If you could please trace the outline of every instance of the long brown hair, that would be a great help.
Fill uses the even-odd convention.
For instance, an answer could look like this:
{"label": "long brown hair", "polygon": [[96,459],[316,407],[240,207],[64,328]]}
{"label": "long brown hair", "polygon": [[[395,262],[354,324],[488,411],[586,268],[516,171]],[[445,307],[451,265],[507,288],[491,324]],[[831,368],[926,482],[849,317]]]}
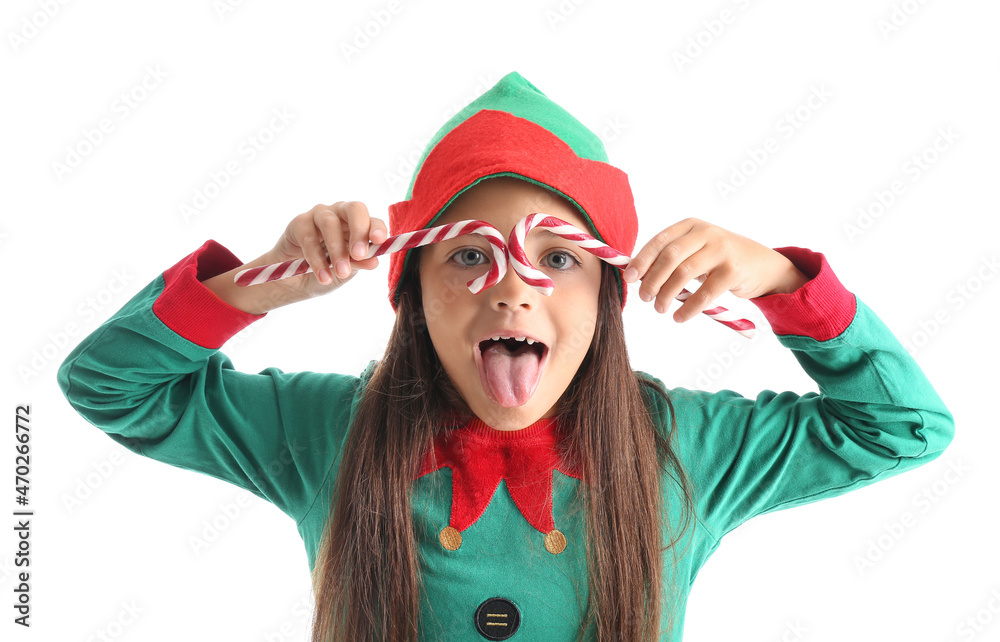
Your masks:
{"label": "long brown hair", "polygon": [[[396,320],[383,358],[373,370],[346,441],[329,517],[319,547],[312,576],[316,603],[312,642],[355,640],[413,641],[418,639],[421,585],[409,490],[435,435],[462,425],[473,415],[442,368],[425,325],[419,280],[415,267],[400,279]],[[615,268],[603,262],[597,325],[588,353],[559,403],[560,426],[571,426],[560,448],[581,473],[580,489],[586,509],[589,598],[579,640],[591,628],[599,640],[643,641],[661,639],[661,618],[668,629],[673,625],[672,613],[660,614],[664,588],[663,555],[680,541],[693,513],[690,483],[669,441],[656,429],[643,396],[654,391],[663,397],[670,409],[671,437],[676,434],[676,417],[664,387],[634,374],[628,361]],[[681,489],[684,500],[680,530],[663,546],[662,532],[671,530],[664,514],[664,484],[668,477]],[[409,264],[419,266],[418,249]]]}

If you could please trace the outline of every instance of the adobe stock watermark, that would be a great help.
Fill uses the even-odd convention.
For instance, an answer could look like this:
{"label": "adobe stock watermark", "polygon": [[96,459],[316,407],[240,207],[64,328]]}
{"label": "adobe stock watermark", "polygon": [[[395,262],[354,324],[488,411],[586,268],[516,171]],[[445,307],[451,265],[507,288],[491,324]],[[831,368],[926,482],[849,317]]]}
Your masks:
{"label": "adobe stock watermark", "polygon": [[698,389],[706,389],[723,378],[728,371],[737,363],[742,355],[747,354],[749,348],[759,342],[763,333],[757,320],[753,320],[758,329],[751,338],[742,337],[732,340],[727,348],[721,351],[713,351],[708,363],[697,369],[693,382],[693,386]]}
{"label": "adobe stock watermark", "polygon": [[144,76],[136,83],[116,96],[111,102],[108,108],[109,115],[105,115],[92,125],[84,127],[76,141],[66,145],[64,153],[60,159],[52,161],[52,171],[57,181],[61,183],[101,148],[120,123],[130,118],[139,107],[144,104],[169,76],[158,64],[144,66]]}
{"label": "adobe stock watermark", "polygon": [[559,0],[559,2],[544,11],[543,15],[549,25],[550,31],[554,31],[561,25],[567,22],[571,17],[575,15],[578,8],[587,3],[588,0]]}
{"label": "adobe stock watermark", "polygon": [[0,559],[0,586],[3,586],[7,584],[8,579],[14,580],[13,587],[18,583],[18,568],[11,557]]}
{"label": "adobe stock watermark", "polygon": [[621,116],[616,115],[604,118],[600,126],[591,128],[598,136],[607,148],[620,139],[624,133],[628,128],[628,124],[624,122]]}
{"label": "adobe stock watermark", "polygon": [[[484,75],[480,74],[476,79],[476,83],[471,90],[467,92],[454,101],[441,111],[441,120],[446,122],[463,109],[470,103],[494,86],[499,81],[492,74]],[[426,140],[429,141],[431,137],[427,135]]]}
{"label": "adobe stock watermark", "polygon": [[[124,436],[116,433],[113,437],[115,442],[127,450],[114,449],[106,457],[90,463],[86,472],[78,476],[73,480],[71,488],[63,491],[59,497],[68,516],[72,516],[96,496],[99,490],[105,487],[118,477],[120,468],[127,462],[130,453],[139,453],[144,438]],[[132,427],[133,434],[144,435],[147,440],[151,439],[150,435],[163,433],[164,427],[181,415],[187,404],[168,397],[161,397],[157,402],[147,402],[143,410],[150,419],[144,424],[138,424]],[[151,408],[150,403],[156,404]]]}
{"label": "adobe stock watermark", "polygon": [[22,383],[26,385],[43,372],[55,361],[62,358],[69,350],[75,339],[83,336],[99,317],[124,294],[133,277],[122,268],[112,269],[111,275],[105,286],[85,298],[73,308],[75,314],[72,318],[54,331],[49,331],[42,345],[32,348],[29,357],[17,365],[16,369]]}
{"label": "adobe stock watermark", "polygon": [[[439,296],[428,302],[424,303],[421,317],[415,320],[415,327],[419,333],[426,332],[428,320],[432,321],[447,314],[450,306],[459,296],[470,294],[466,279],[452,277],[445,280],[445,288]],[[416,339],[416,337],[404,337],[402,339],[405,345],[407,341]],[[480,295],[485,295],[486,291],[480,292]]]}
{"label": "adobe stock watermark", "polygon": [[212,9],[219,21],[222,22],[239,8],[245,4],[245,0],[213,0],[212,5]]}
{"label": "adobe stock watermark", "polygon": [[204,213],[217,198],[231,185],[234,178],[242,173],[244,169],[272,146],[280,133],[285,132],[289,125],[298,117],[290,111],[288,107],[272,108],[272,113],[265,124],[238,142],[233,156],[228,161],[223,161],[221,169],[211,170],[199,186],[194,188],[190,201],[182,202],[178,207],[181,218],[187,222]]}
{"label": "adobe stock watermark", "polygon": [[864,552],[853,555],[853,562],[858,574],[862,576],[869,571],[903,540],[906,536],[917,524],[921,516],[925,516],[949,494],[953,488],[971,472],[971,468],[960,460],[956,461],[948,461],[944,471],[938,479],[922,488],[911,497],[911,503],[917,512],[904,511],[895,519],[883,523],[882,532],[867,542]]}
{"label": "adobe stock watermark", "polygon": [[63,491],[60,498],[67,515],[72,516],[83,507],[85,503],[95,496],[96,492],[113,478],[122,465],[128,460],[124,451],[116,449],[103,459],[91,463],[91,470],[84,474],[77,476],[72,483],[72,489]]}
{"label": "adobe stock watermark", "polygon": [[261,639],[265,642],[287,642],[293,640],[297,641],[304,639],[303,634],[308,633],[310,629],[315,600],[310,590],[304,593],[300,593],[300,597],[292,603],[289,610],[291,615],[270,629],[261,632]]}
{"label": "adobe stock watermark", "polygon": [[84,639],[88,641],[98,640],[102,642],[112,642],[122,638],[130,627],[135,624],[139,616],[144,613],[146,609],[137,605],[134,599],[129,602],[120,602],[118,612],[103,627],[91,631]]}
{"label": "adobe stock watermark", "polygon": [[[253,499],[257,496],[244,489],[240,489],[234,500],[221,503],[217,505],[218,510],[214,515],[202,521],[196,533],[188,536],[188,545],[195,556],[199,557],[216,542],[244,515],[246,510],[254,505]],[[247,473],[249,480],[258,488],[266,487],[276,479],[280,478],[282,472],[307,450],[306,446],[293,441],[285,444],[281,452],[272,459]]]}
{"label": "adobe stock watermark", "polygon": [[950,642],[970,642],[978,637],[994,624],[995,620],[1000,616],[1000,589],[993,588],[982,607],[965,617],[955,628],[956,633],[959,637],[948,641]]}
{"label": "adobe stock watermark", "polygon": [[[80,510],[104,488],[118,478],[120,469],[128,461],[130,453],[138,453],[144,439],[152,439],[151,435],[163,434],[164,430],[183,412],[187,404],[172,397],[164,396],[150,398],[141,410],[148,419],[131,427],[132,434],[144,437],[131,437],[116,433],[112,436],[115,443],[125,449],[115,448],[106,456],[96,461],[92,461],[84,473],[78,475],[71,483],[71,487],[63,490],[60,496],[60,500],[67,515],[71,517]],[[139,414],[137,408],[134,413]]]}
{"label": "adobe stock watermark", "polygon": [[961,310],[981,292],[984,288],[1000,271],[1000,262],[995,252],[989,256],[982,256],[972,274],[948,290],[944,298],[945,302],[936,308],[933,313],[917,322],[917,329],[904,336],[900,342],[914,358],[920,350],[929,344],[932,339],[937,336],[952,319],[952,314]]}
{"label": "adobe stock watermark", "polygon": [[873,191],[871,197],[864,203],[858,206],[853,220],[844,223],[843,228],[848,240],[853,244],[879,220],[907,193],[909,186],[919,181],[940,161],[945,152],[949,151],[957,140],[961,138],[949,124],[936,130],[934,139],[918,152],[911,155],[903,164],[900,170],[900,175],[889,179]]}
{"label": "adobe stock watermark", "polygon": [[217,510],[215,514],[203,520],[195,533],[188,536],[188,544],[195,557],[199,557],[209,548],[220,539],[223,534],[227,531],[254,505],[252,493],[240,490],[232,501],[228,501],[217,504]]}
{"label": "adobe stock watermark", "polygon": [[[781,144],[775,136],[768,136],[759,144],[747,148],[745,160],[731,164],[728,178],[716,180],[716,188],[724,203],[728,201],[731,196],[747,185],[751,177],[757,174],[764,166],[781,148]],[[807,98],[797,106],[788,110],[775,121],[774,128],[776,134],[785,141],[791,140],[833,97],[833,93],[828,90],[824,84],[810,86]]]}
{"label": "adobe stock watermark", "polygon": [[[413,139],[409,152],[405,155],[397,154],[395,168],[382,173],[389,191],[395,190],[401,187],[404,189],[408,188],[410,181],[423,152],[437,130],[433,133]],[[497,80],[492,75],[484,76],[480,75],[473,90],[443,110],[441,118],[445,123],[449,120],[466,106],[496,84]]]}
{"label": "adobe stock watermark", "polygon": [[225,343],[225,347],[227,351],[237,349],[246,344],[260,329],[262,324],[266,324],[268,317],[263,317],[254,321],[228,339]]}
{"label": "adobe stock watermark", "polygon": [[702,20],[701,27],[693,34],[687,37],[683,46],[675,50],[671,56],[678,72],[683,73],[724,35],[730,26],[735,24],[740,14],[750,8],[752,0],[731,0],[731,4],[736,5],[736,12],[726,6],[710,17]]}
{"label": "adobe stock watermark", "polygon": [[383,8],[372,10],[370,14],[370,18],[360,25],[355,26],[353,35],[341,41],[339,48],[346,62],[350,63],[355,59],[379,37],[403,8],[401,0],[389,0]]}
{"label": "adobe stock watermark", "polygon": [[888,16],[880,18],[876,21],[876,26],[883,40],[887,43],[891,37],[896,35],[920,10],[926,4],[928,0],[903,0],[903,2],[893,3]]}
{"label": "adobe stock watermark", "polygon": [[413,173],[426,145],[431,141],[430,137],[424,138],[415,138],[409,152],[405,156],[401,154],[397,154],[396,159],[396,165],[394,169],[386,171],[383,174],[387,187],[390,191],[401,188],[407,189]]}
{"label": "adobe stock watermark", "polygon": [[777,642],[797,642],[804,639],[808,629],[800,623],[801,622],[797,619],[793,622],[786,622],[780,638],[772,638]]}
{"label": "adobe stock watermark", "polygon": [[16,55],[45,29],[61,11],[62,7],[68,4],[70,0],[37,0],[38,9],[27,15],[22,16],[19,27],[8,32],[7,37],[13,53]]}

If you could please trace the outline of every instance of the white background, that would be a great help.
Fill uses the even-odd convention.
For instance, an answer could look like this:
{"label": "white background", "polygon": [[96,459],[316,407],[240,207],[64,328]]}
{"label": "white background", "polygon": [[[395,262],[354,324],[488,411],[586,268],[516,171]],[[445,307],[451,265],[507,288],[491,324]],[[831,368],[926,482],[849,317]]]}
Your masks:
{"label": "white background", "polygon": [[[996,372],[997,257],[998,5],[992,2],[718,2],[704,3],[569,2],[320,2],[52,3],[5,2],[3,14],[0,260],[5,288],[2,405],[8,428],[1,460],[9,511],[14,511],[13,416],[16,403],[32,404],[32,629],[20,629],[5,606],[2,638],[41,640],[304,640],[311,606],[306,553],[292,521],[273,506],[223,482],[128,453],[72,411],[55,384],[55,371],[70,349],[152,279],[210,238],[248,262],[272,246],[290,218],[320,203],[361,199],[378,218],[405,195],[411,162],[446,119],[509,72],[516,70],[604,138],[611,162],[629,175],[640,219],[638,249],[659,230],[687,216],[699,217],[772,247],[794,245],[823,252],[844,285],[871,307],[913,354],[956,418],[957,438],[939,459],[917,470],[838,498],[759,517],[730,534],[703,569],[691,593],[684,640],[936,641],[1000,639],[1000,564],[998,560]],[[750,342],[702,316],[681,325],[652,311],[633,287],[625,314],[632,365],[677,386],[735,390],[752,397],[762,390],[817,390],[751,303],[728,295],[717,301],[754,319],[762,332]],[[394,315],[386,299],[388,260],[332,295],[273,312],[223,348],[241,371],[256,372],[266,367],[359,374],[369,360],[381,358]],[[14,517],[7,517],[0,539],[0,604],[14,603]],[[295,116],[252,161],[237,150],[268,125],[275,109]],[[231,160],[242,170],[194,216],[181,213]],[[239,502],[244,504],[211,546],[196,555],[190,541]],[[868,221],[858,219],[896,179],[905,191]],[[892,545],[866,573],[856,563],[880,536]],[[724,199],[717,187],[745,162],[747,181]],[[749,151],[770,138],[779,148],[754,168]],[[897,541],[885,533],[906,512],[917,517]],[[112,130],[88,150],[85,135],[108,118]],[[68,173],[56,170],[73,149],[83,157]],[[912,500],[925,491],[937,500],[925,513]],[[120,95],[134,92],[143,99],[124,112]],[[950,130],[958,137],[945,144],[937,132]],[[950,465],[967,469],[961,477],[947,476]],[[932,159],[918,174],[913,157]],[[813,90],[828,97],[807,107]]]}

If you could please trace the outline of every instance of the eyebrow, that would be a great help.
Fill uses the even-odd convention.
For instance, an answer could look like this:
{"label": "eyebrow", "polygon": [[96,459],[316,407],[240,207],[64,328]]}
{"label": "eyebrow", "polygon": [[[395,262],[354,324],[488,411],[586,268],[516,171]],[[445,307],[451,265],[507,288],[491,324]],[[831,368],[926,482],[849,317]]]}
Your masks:
{"label": "eyebrow", "polygon": [[[548,238],[551,243],[556,241],[561,242],[573,247],[579,248],[579,245],[543,227],[536,227],[529,231],[529,235],[533,232],[538,231]],[[590,234],[589,230],[582,228],[578,228],[585,233]],[[587,251],[582,253],[586,255]]]}
{"label": "eyebrow", "polygon": [[[551,242],[556,241],[564,242],[570,245],[577,245],[572,242],[544,227],[539,226],[531,229],[528,233],[529,235],[536,233],[540,234],[546,238]],[[460,243],[461,242],[467,242],[474,237],[477,241],[489,242],[481,235],[476,235],[462,235],[436,242],[430,246],[440,246],[452,242]],[[590,235],[590,231],[584,228],[577,228],[586,233]],[[505,244],[508,237],[504,237]]]}
{"label": "eyebrow", "polygon": [[[528,234],[532,234],[536,232],[540,234],[554,239],[565,240],[559,235],[543,227],[537,227],[529,230]],[[479,239],[486,240],[482,235],[473,235],[462,235],[454,237],[450,239],[444,239],[433,244],[435,245],[449,241],[458,241],[465,237],[479,237]],[[505,243],[508,237],[504,236]]]}

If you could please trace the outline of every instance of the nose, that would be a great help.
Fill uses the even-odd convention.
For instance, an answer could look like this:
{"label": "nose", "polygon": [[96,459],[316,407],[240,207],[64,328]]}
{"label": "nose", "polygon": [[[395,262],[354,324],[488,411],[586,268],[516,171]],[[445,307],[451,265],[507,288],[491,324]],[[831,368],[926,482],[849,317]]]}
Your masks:
{"label": "nose", "polygon": [[508,309],[514,309],[522,307],[531,309],[536,296],[541,296],[538,292],[522,279],[514,269],[508,268],[502,279],[482,293],[489,297],[491,307],[497,310]]}

